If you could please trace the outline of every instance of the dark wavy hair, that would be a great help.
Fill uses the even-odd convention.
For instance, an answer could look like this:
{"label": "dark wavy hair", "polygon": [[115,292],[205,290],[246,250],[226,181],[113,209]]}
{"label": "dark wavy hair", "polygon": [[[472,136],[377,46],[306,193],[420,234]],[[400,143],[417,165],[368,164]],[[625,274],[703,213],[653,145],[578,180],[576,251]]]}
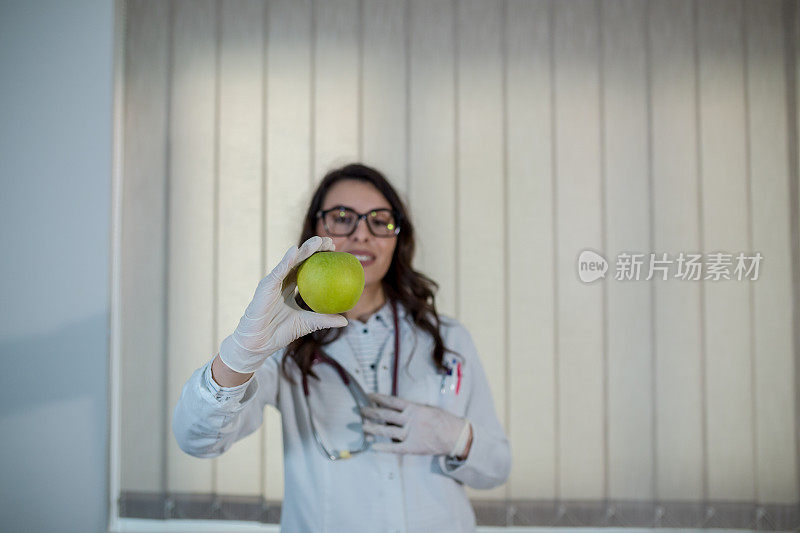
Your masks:
{"label": "dark wavy hair", "polygon": [[[382,194],[397,214],[400,230],[390,266],[381,282],[386,298],[391,301],[400,302],[406,309],[414,324],[429,334],[434,339],[434,348],[431,355],[437,368],[441,371],[446,369],[443,360],[446,351],[456,353],[445,346],[440,334],[440,319],[435,306],[435,294],[439,286],[435,281],[411,267],[415,249],[415,231],[407,209],[395,190],[382,173],[371,167],[362,164],[354,163],[328,172],[316,188],[305,216],[298,246],[316,234],[317,215],[330,188],[341,180],[355,180],[371,184]],[[338,339],[343,332],[343,328],[326,328],[298,338],[287,346],[282,362],[282,370],[287,379],[293,382],[287,369],[287,361],[293,360],[303,375],[314,375],[311,369],[314,352]],[[294,298],[303,309],[311,310],[298,294]]]}

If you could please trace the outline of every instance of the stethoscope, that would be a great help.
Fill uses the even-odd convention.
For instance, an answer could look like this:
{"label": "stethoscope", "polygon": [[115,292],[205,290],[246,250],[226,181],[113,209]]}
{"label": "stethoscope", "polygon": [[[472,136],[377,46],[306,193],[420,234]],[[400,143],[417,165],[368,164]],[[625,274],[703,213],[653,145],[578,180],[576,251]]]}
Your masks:
{"label": "stethoscope", "polygon": [[[307,374],[304,373],[302,379],[304,397],[313,435],[322,454],[331,460],[347,459],[368,449],[371,442],[363,435],[359,446],[355,449],[334,450],[328,448],[320,437],[309,402],[309,390]],[[375,406],[354,377],[337,361],[320,351],[315,350],[312,355],[311,368],[315,364],[328,364],[332,366],[349,391],[358,406]],[[462,364],[458,357],[451,357],[446,364],[448,370],[443,374],[440,390],[441,395],[451,392],[459,395],[462,378]],[[396,302],[392,299],[391,303],[394,326],[394,358],[392,382],[392,395],[397,397],[400,344],[400,336],[398,315]],[[362,423],[365,421],[364,416],[359,412]]]}
{"label": "stethoscope", "polygon": [[[360,444],[356,449],[349,449],[337,450],[328,448],[320,437],[309,402],[309,390],[307,374],[303,373],[302,380],[304,397],[312,431],[316,442],[322,454],[331,460],[347,459],[368,449],[371,442],[363,435]],[[352,396],[358,406],[374,406],[373,402],[367,396],[363,389],[353,377],[340,363],[319,350],[315,350],[312,355],[311,368],[315,364],[328,364],[332,366]],[[394,359],[392,383],[392,395],[396,397],[397,391],[400,343],[399,323],[396,302],[391,300],[394,325]],[[363,415],[359,412],[363,424],[365,420]]]}

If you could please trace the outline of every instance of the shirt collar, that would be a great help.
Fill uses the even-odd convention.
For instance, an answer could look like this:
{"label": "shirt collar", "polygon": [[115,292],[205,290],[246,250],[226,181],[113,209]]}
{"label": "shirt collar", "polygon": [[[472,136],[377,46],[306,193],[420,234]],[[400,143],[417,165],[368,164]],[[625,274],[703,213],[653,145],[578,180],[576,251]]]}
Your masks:
{"label": "shirt collar", "polygon": [[[390,329],[394,329],[394,323],[393,323],[391,302],[388,299],[383,306],[368,320],[374,319],[379,321],[386,327]],[[398,305],[398,316],[400,314]]]}
{"label": "shirt collar", "polygon": [[[387,299],[383,306],[380,308],[368,318],[366,324],[370,324],[374,321],[379,321],[384,326],[391,330],[394,330],[394,323],[392,315],[392,310],[391,301]],[[407,314],[405,307],[399,302],[397,302],[398,321],[402,320]]]}

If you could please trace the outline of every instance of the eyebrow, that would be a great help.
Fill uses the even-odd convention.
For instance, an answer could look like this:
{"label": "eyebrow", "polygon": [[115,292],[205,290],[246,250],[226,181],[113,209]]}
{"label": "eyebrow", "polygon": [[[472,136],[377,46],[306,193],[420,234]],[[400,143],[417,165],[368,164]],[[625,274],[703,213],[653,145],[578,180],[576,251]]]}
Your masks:
{"label": "eyebrow", "polygon": [[[327,208],[321,208],[322,211],[338,208],[344,208],[352,210],[358,213],[358,210],[353,207],[341,204],[337,204]],[[393,207],[374,207],[367,210],[366,213],[368,213],[372,211],[385,209],[386,210],[393,210]]]}

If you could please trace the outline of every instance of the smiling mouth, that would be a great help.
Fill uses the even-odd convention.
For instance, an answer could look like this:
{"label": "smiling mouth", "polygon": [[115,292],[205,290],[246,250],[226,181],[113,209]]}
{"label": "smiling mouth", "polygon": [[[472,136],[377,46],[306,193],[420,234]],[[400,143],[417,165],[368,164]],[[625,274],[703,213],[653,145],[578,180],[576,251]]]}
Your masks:
{"label": "smiling mouth", "polygon": [[359,254],[353,254],[359,261],[363,263],[375,261],[375,257],[374,256]]}

